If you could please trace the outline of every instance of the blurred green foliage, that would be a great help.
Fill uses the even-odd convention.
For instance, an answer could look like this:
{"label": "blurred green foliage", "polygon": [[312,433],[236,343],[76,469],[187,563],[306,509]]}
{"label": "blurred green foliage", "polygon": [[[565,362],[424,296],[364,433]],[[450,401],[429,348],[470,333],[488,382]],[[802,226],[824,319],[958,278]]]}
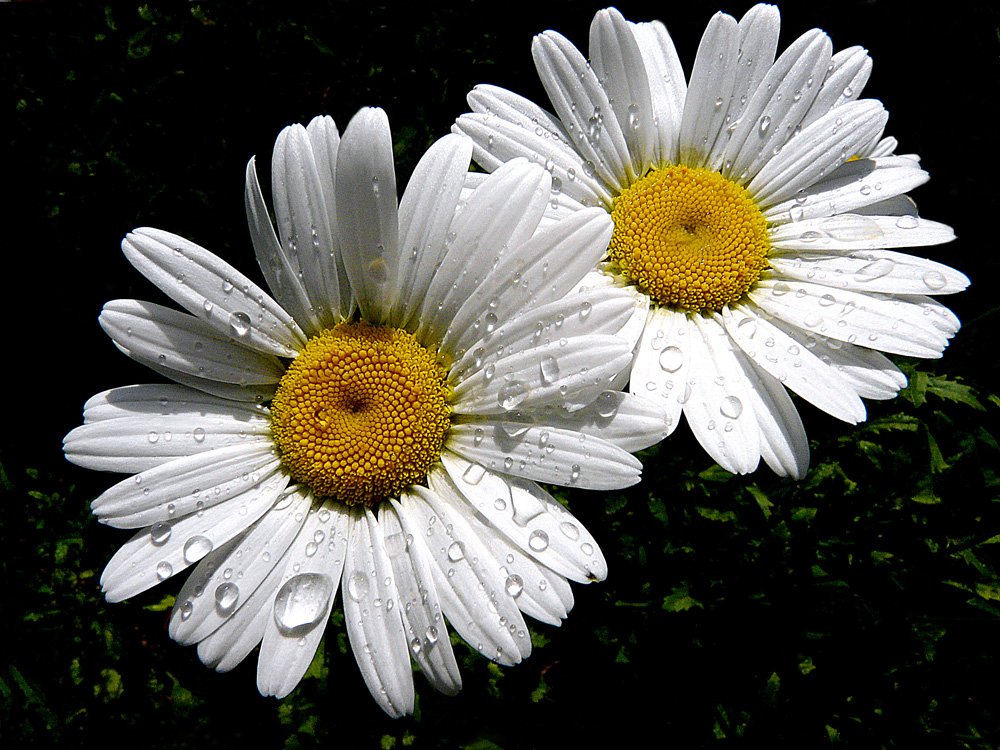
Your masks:
{"label": "blurred green foliage", "polygon": [[[149,378],[103,341],[92,316],[107,297],[150,294],[114,249],[123,232],[139,223],[162,225],[206,243],[244,269],[251,265],[242,217],[242,170],[250,153],[264,154],[282,125],[328,111],[342,124],[362,104],[380,104],[391,113],[401,186],[422,150],[462,111],[464,91],[482,78],[539,95],[527,49],[530,34],[552,24],[580,42],[595,6],[569,2],[534,3],[531,18],[481,2],[429,7],[344,2],[292,10],[254,1],[241,6],[26,3],[13,8],[0,26],[12,179],[8,244],[59,270],[43,278],[54,305],[39,305],[27,283],[22,309],[32,310],[34,330],[56,332],[70,377],[42,393],[45,377],[10,385],[0,457],[0,538],[4,601],[0,629],[0,745],[6,748],[138,743],[144,748],[313,747],[509,749],[591,747],[609,728],[620,744],[694,748],[723,743],[796,748],[994,748],[1000,746],[1000,648],[1000,449],[992,349],[995,302],[962,331],[941,363],[902,362],[911,384],[894,402],[869,402],[869,420],[846,426],[800,403],[813,449],[811,472],[800,482],[774,477],[767,469],[735,478],[709,462],[685,428],[644,455],[644,482],[623,492],[555,492],[599,539],[611,566],[607,582],[574,589],[577,605],[561,629],[533,625],[534,654],[517,668],[503,669],[457,646],[465,688],[455,699],[435,694],[418,674],[416,715],[392,722],[375,706],[358,674],[337,609],[316,659],[299,687],[281,703],[256,694],[254,655],[230,674],[216,675],[167,637],[166,623],[178,584],[173,581],[121,605],[108,606],[100,595],[99,572],[125,537],[94,522],[87,504],[114,479],[69,467],[58,455],[58,438],[75,424],[84,398],[103,388]],[[672,23],[671,30],[702,27],[713,7]],[[835,3],[817,3],[816,25],[828,26]],[[634,19],[664,15],[660,6],[633,11]],[[693,51],[696,40],[675,33],[682,51]],[[874,17],[862,14],[848,23],[864,30]],[[959,223],[941,208],[932,218]]]}

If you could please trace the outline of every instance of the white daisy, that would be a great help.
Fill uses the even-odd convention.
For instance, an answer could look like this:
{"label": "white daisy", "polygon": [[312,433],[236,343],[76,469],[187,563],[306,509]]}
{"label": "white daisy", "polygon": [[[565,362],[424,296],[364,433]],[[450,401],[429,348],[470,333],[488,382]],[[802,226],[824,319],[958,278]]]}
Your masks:
{"label": "white daisy", "polygon": [[612,287],[566,294],[602,256],[613,229],[604,210],[581,211],[536,233],[550,196],[551,175],[525,160],[512,160],[461,200],[473,148],[468,138],[449,134],[426,152],[398,205],[387,116],[379,109],[363,109],[341,137],[328,116],[285,129],[276,142],[272,165],[276,236],[251,161],[247,168],[246,207],[258,261],[276,298],[204,248],[170,233],[144,227],[128,235],[121,246],[130,262],[188,313],[137,300],[109,301],[99,320],[120,350],[178,384],[119,387],[96,395],[85,404],[84,423],[65,437],[65,455],[80,466],[132,474],[96,498],[91,508],[104,524],[139,530],[109,563],[101,579],[109,602],[129,598],[194,565],[170,618],[169,634],[221,672],[233,668],[259,643],[258,687],[263,695],[286,696],[305,673],[322,635],[339,584],[351,647],[371,693],[386,712],[397,717],[413,710],[412,658],[437,690],[454,694],[461,683],[444,618],[477,651],[506,666],[528,656],[532,644],[521,613],[557,626],[574,604],[569,582],[605,579],[606,562],[592,535],[535,481],[585,488],[621,488],[639,481],[640,463],[629,453],[658,441],[667,425],[657,404],[607,389],[629,360],[633,342],[615,336],[634,313],[634,296]]}
{"label": "white daisy", "polygon": [[945,265],[898,252],[895,248],[944,244],[955,237],[950,227],[920,218],[906,192],[929,179],[914,157],[894,156],[894,139],[880,139],[888,116],[879,101],[858,98],[872,68],[867,52],[856,46],[834,54],[830,40],[820,29],[806,32],[775,60],[780,16],[773,6],[757,5],[739,21],[720,12],[708,24],[688,83],[668,34],[661,22],[631,24],[614,8],[598,12],[590,29],[590,62],[562,35],[550,30],[534,38],[531,53],[556,115],[517,95],[493,86],[478,86],[467,97],[474,112],[459,117],[454,129],[475,139],[474,159],[490,172],[518,156],[546,165],[558,192],[546,220],[600,207],[610,212],[616,226],[601,272],[649,298],[649,311],[631,372],[630,391],[659,399],[667,408],[672,431],[683,414],[702,447],[725,468],[738,474],[755,470],[761,457],[778,474],[800,477],[807,471],[809,450],[803,426],[786,388],[830,414],[852,424],[866,419],[862,398],[891,399],[907,380],[882,353],[937,358],[960,326],[955,314],[928,296],[962,291],[969,279]]}

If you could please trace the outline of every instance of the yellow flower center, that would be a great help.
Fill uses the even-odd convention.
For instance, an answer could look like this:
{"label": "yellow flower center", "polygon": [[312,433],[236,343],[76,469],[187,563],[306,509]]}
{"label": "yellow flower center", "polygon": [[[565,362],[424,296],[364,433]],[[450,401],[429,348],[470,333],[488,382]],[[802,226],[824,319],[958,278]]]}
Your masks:
{"label": "yellow flower center", "polygon": [[310,339],[282,377],[271,405],[272,433],[284,464],[295,480],[309,485],[316,496],[334,498],[348,504],[377,505],[383,498],[394,497],[407,485],[423,482],[432,463],[439,458],[450,420],[449,391],[444,370],[436,361],[435,353],[421,346],[412,335],[402,330],[362,323],[343,323]]}
{"label": "yellow flower center", "polygon": [[765,219],[744,188],[709,170],[679,166],[666,166],[650,172],[616,197],[612,207],[614,230],[608,255],[620,271],[658,304],[692,311],[717,310],[740,299],[752,286],[766,267],[770,247]]}

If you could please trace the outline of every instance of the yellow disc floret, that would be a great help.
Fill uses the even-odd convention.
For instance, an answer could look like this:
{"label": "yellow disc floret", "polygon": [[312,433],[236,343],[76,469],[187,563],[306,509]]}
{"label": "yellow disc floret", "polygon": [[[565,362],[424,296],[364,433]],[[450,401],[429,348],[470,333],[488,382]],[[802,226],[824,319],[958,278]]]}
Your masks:
{"label": "yellow disc floret", "polygon": [[419,344],[413,335],[402,330],[362,323],[343,323],[311,338],[283,376],[271,405],[272,432],[283,462],[295,480],[309,485],[318,497],[332,497],[348,504],[375,505],[384,498],[393,497],[410,484],[423,482],[432,463],[439,458],[450,420],[449,389],[443,368],[436,362],[435,354]]}
{"label": "yellow disc floret", "polygon": [[612,209],[614,228],[609,254],[611,262],[657,304],[694,311],[717,310],[740,299],[752,286],[766,267],[770,247],[765,219],[745,189],[716,172],[681,166],[667,166],[650,172],[615,198]]}

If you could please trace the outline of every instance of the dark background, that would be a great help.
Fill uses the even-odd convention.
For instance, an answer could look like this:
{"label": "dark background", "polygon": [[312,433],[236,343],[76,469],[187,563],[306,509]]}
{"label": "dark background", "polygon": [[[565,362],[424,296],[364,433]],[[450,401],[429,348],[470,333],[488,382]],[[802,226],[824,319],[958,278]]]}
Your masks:
{"label": "dark background", "polygon": [[[990,543],[997,534],[997,359],[997,216],[995,136],[1000,14],[993,4],[952,2],[923,13],[910,3],[874,1],[783,3],[781,48],[814,25],[829,31],[837,48],[863,44],[876,62],[865,95],[883,100],[902,153],[918,153],[932,180],[913,193],[923,216],[955,226],[958,241],[919,251],[968,273],[972,289],[946,301],[965,323],[941,362],[903,363],[921,388],[890,404],[871,404],[869,425],[855,429],[801,406],[814,451],[813,470],[803,483],[776,479],[765,467],[750,478],[728,479],[715,471],[684,428],[646,456],[646,481],[627,492],[566,496],[608,555],[612,576],[601,586],[576,587],[577,606],[561,630],[539,625],[536,653],[518,668],[504,671],[463,655],[465,687],[459,698],[438,697],[418,675],[418,717],[390,722],[371,701],[336,626],[327,631],[325,661],[281,704],[256,695],[253,657],[229,675],[215,675],[166,637],[164,608],[176,582],[110,609],[99,599],[98,572],[125,536],[91,521],[86,507],[115,477],[77,469],[61,459],[60,438],[79,422],[83,401],[105,388],[155,379],[115,350],[96,323],[103,302],[120,296],[164,301],[117,249],[125,232],[142,224],[174,231],[209,248],[260,281],[245,225],[242,192],[245,163],[255,153],[264,186],[273,141],[282,126],[330,113],[342,129],[359,106],[382,106],[393,128],[400,190],[423,150],[466,110],[464,95],[477,82],[497,83],[545,104],[529,53],[532,34],[555,27],[585,51],[589,22],[601,3],[571,1],[471,2],[450,4],[288,3],[105,5],[90,3],[0,4],[5,197],[3,204],[4,420],[0,435],[0,542],[3,578],[0,739],[19,745],[80,747],[113,735],[152,747],[224,747],[259,738],[267,748],[344,742],[346,747],[587,747],[598,729],[609,728],[620,742],[646,741],[685,747],[750,740],[794,747],[995,747],[1000,735],[995,682],[1000,614]],[[665,21],[688,73],[705,23],[719,8],[740,17],[749,3],[622,2],[627,19]]]}

